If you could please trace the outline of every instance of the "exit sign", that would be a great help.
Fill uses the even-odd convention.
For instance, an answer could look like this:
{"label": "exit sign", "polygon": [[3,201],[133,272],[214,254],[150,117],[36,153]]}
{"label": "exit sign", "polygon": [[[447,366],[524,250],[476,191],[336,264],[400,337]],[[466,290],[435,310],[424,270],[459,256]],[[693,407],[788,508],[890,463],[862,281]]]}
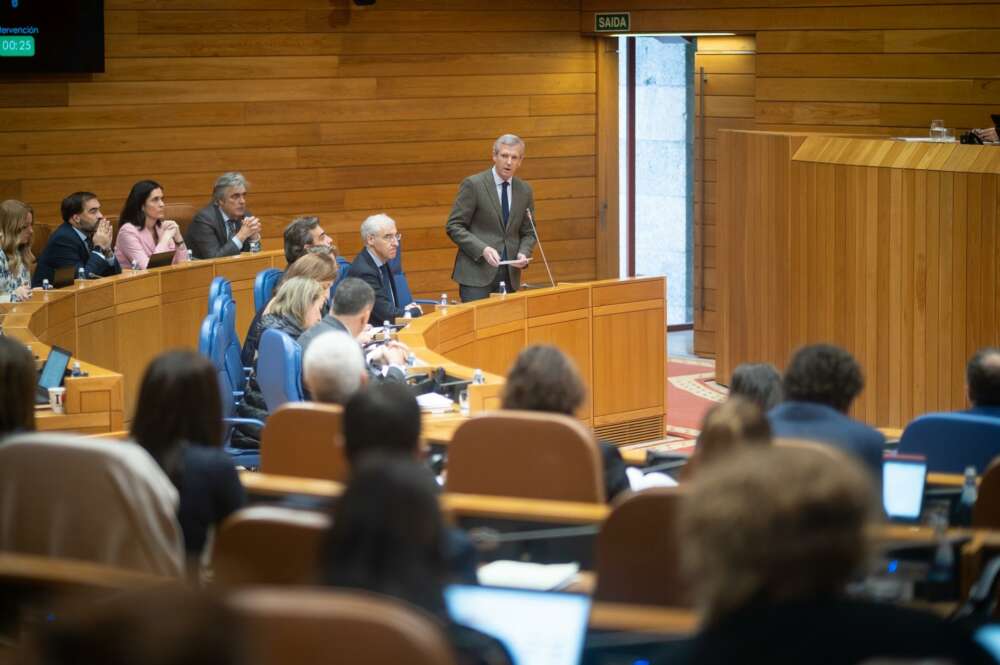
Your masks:
{"label": "exit sign", "polygon": [[630,12],[617,12],[615,13],[599,13],[595,14],[595,32],[628,32],[630,29]]}

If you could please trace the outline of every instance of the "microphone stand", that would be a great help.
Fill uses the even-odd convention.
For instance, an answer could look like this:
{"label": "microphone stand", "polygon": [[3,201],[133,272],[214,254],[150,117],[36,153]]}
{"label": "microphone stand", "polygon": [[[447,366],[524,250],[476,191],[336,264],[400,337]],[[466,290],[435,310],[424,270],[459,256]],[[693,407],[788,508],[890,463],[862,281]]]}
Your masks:
{"label": "microphone stand", "polygon": [[526,208],[526,214],[533,231],[547,271],[551,286],[555,288],[556,284],[552,275],[550,267],[546,257],[544,251],[536,226],[533,220],[533,216],[531,212],[530,208]]}

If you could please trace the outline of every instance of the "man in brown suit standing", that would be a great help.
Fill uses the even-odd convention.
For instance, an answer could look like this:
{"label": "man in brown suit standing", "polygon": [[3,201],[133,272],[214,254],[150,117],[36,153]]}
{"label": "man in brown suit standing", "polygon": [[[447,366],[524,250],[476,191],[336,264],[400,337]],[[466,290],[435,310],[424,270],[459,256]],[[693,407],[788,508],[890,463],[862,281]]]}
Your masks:
{"label": "man in brown suit standing", "polygon": [[490,169],[467,178],[461,184],[446,227],[449,237],[458,246],[452,278],[459,284],[461,301],[466,302],[486,298],[490,293],[499,292],[500,281],[504,281],[509,292],[516,291],[520,283],[520,271],[527,267],[536,239],[533,225],[527,218],[526,210],[534,210],[533,192],[529,184],[513,176],[524,159],[525,144],[518,136],[506,134],[496,140],[493,147],[494,166]]}

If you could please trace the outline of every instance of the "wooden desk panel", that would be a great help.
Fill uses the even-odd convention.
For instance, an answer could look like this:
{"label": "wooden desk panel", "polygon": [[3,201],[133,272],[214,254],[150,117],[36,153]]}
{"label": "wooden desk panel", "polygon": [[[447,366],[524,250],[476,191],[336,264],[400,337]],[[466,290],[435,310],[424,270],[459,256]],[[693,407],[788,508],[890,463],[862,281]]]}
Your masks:
{"label": "wooden desk panel", "polygon": [[560,285],[554,288],[528,291],[450,307],[444,316],[435,311],[412,321],[399,338],[413,348],[420,359],[437,353],[447,361],[450,373],[469,378],[476,366],[487,372],[487,386],[473,386],[470,390],[470,412],[498,408],[504,377],[519,353],[527,344],[547,343],[559,347],[574,360],[589,390],[588,400],[576,415],[596,427],[598,435],[621,444],[662,438],[665,430],[666,396],[665,371],[666,354],[665,281],[662,277]]}
{"label": "wooden desk panel", "polygon": [[66,414],[56,415],[43,410],[37,413],[38,429],[96,433],[122,430],[130,420],[141,378],[149,362],[162,351],[173,348],[196,349],[201,320],[205,316],[209,283],[219,274],[233,278],[234,295],[239,301],[238,333],[244,333],[252,317],[252,282],[258,270],[284,264],[283,252],[275,251],[209,261],[201,261],[145,271],[132,271],[110,278],[80,282],[64,289],[46,292],[35,291],[30,302],[0,305],[5,333],[29,343],[38,356],[46,357],[49,343],[69,349],[90,377],[67,378]]}
{"label": "wooden desk panel", "polygon": [[1000,286],[1000,233],[996,230],[1000,208],[1000,148],[797,134],[724,131],[719,140],[718,256],[720,287],[717,375],[724,383],[740,362],[770,362],[782,369],[795,348],[824,340],[847,348],[863,366],[867,386],[853,407],[852,415],[875,426],[901,427],[921,413],[965,408],[964,372],[967,359],[977,348],[1000,343],[1000,311],[996,295]]}

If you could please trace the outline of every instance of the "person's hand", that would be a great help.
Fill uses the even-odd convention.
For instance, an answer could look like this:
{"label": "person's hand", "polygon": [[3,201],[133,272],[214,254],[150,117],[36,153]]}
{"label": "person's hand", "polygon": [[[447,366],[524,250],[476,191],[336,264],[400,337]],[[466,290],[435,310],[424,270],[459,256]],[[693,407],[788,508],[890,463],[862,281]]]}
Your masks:
{"label": "person's hand", "polygon": [[405,365],[407,358],[407,352],[400,344],[388,344],[380,348],[383,348],[382,357],[385,363],[391,365]]}
{"label": "person's hand", "polygon": [[95,247],[103,250],[107,250],[111,248],[112,226],[110,221],[104,218],[98,224],[93,235],[92,241]]}
{"label": "person's hand", "polygon": [[260,220],[257,217],[251,216],[243,219],[241,226],[235,235],[243,242],[254,236],[259,236],[261,228]]}
{"label": "person's hand", "polygon": [[180,244],[183,240],[178,223],[173,220],[162,220],[160,229],[162,237],[167,238],[171,238],[176,244]]}
{"label": "person's hand", "polygon": [[404,353],[404,354],[408,354],[410,352],[410,348],[404,342],[397,340],[391,340],[387,345],[387,346],[401,349]]}
{"label": "person's hand", "polygon": [[499,253],[493,247],[487,246],[483,251],[483,257],[489,265],[495,267],[499,267],[499,263],[501,259]]}
{"label": "person's hand", "polygon": [[359,333],[356,339],[361,345],[365,345],[371,342],[373,338],[374,334],[374,327],[370,324],[366,324],[365,328]]}
{"label": "person's hand", "polygon": [[530,261],[523,253],[519,253],[515,262],[511,264],[514,268],[523,269],[527,267]]}
{"label": "person's hand", "polygon": [[974,133],[978,135],[983,141],[996,142],[998,141],[998,134],[996,128],[973,129]]}
{"label": "person's hand", "polygon": [[421,308],[420,305],[414,302],[409,304],[404,307],[404,310],[415,310],[421,314],[423,313]]}
{"label": "person's hand", "polygon": [[19,301],[30,299],[31,295],[31,287],[27,285],[23,285],[13,290],[14,300]]}

